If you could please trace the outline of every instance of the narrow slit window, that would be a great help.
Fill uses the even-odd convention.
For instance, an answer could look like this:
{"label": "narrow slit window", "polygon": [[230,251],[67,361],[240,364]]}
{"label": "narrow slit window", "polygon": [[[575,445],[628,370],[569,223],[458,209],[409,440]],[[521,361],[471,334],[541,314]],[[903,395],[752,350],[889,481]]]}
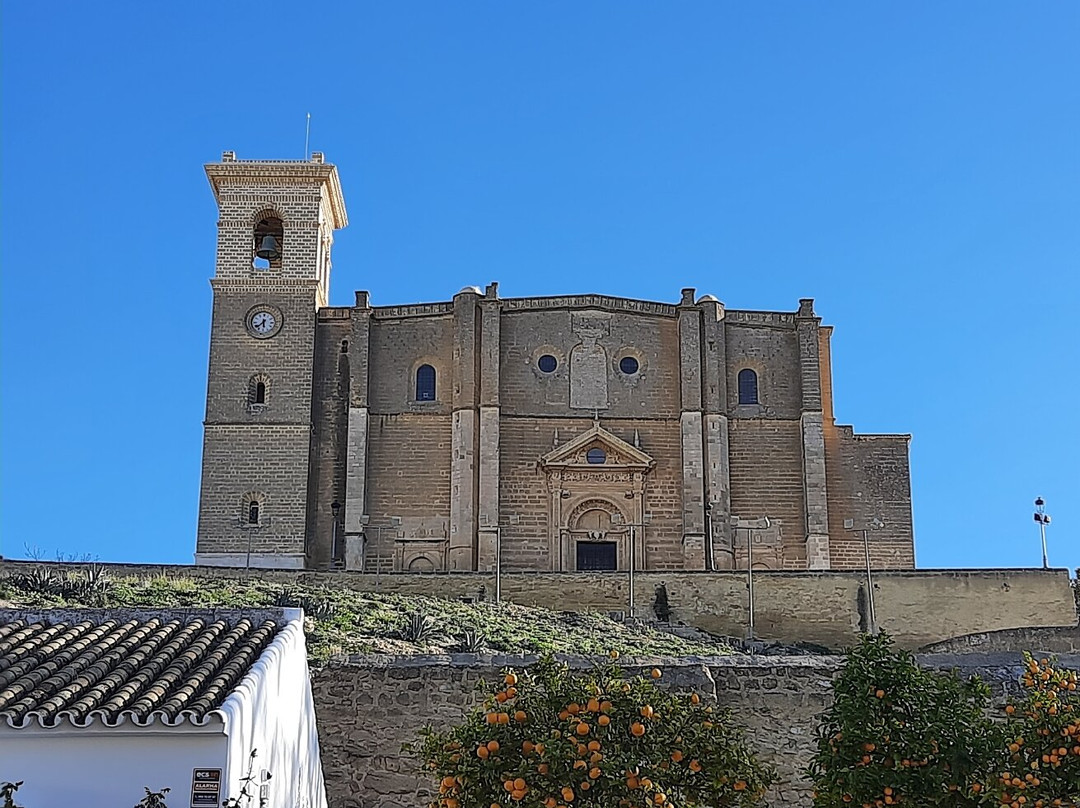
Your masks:
{"label": "narrow slit window", "polygon": [[254,403],[257,404],[266,404],[266,386],[265,382],[260,381],[255,384]]}
{"label": "narrow slit window", "polygon": [[253,501],[249,504],[248,513],[248,524],[259,524],[260,512],[259,502]]}
{"label": "narrow slit window", "polygon": [[420,366],[417,370],[416,375],[416,401],[436,401],[436,373],[434,368],[430,365],[425,364]]}
{"label": "narrow slit window", "polygon": [[737,378],[738,382],[738,388],[739,404],[759,404],[758,391],[758,381],[756,372],[748,367],[740,370]]}

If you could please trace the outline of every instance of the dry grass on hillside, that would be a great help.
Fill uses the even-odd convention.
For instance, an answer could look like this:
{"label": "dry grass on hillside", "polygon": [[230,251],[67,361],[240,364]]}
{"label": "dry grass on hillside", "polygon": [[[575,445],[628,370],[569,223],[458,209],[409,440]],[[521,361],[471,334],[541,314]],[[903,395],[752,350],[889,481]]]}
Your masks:
{"label": "dry grass on hillside", "polygon": [[63,572],[43,566],[0,574],[0,607],[69,607],[235,608],[269,606],[299,606],[306,610],[309,654],[313,665],[322,665],[335,654],[407,654],[469,651],[523,653],[548,651],[585,656],[605,654],[612,649],[631,656],[723,655],[732,652],[723,642],[690,641],[660,630],[639,626],[629,626],[602,615],[558,612],[540,608],[483,602],[470,603],[426,597],[370,593],[312,585],[289,585],[252,579],[115,576],[92,564],[77,572]]}

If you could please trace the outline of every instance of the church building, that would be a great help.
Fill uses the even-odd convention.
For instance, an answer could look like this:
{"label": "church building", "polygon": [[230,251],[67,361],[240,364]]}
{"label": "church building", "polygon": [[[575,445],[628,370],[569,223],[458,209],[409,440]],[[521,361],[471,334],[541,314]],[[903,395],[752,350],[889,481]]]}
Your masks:
{"label": "church building", "polygon": [[219,211],[196,564],[400,572],[523,571],[627,570],[838,569],[874,567],[899,569],[914,567],[908,435],[862,435],[834,421],[829,326],[823,325],[809,298],[786,311],[740,311],[687,287],[664,303],[593,294],[521,298],[500,296],[498,284],[464,288],[449,301],[380,307],[362,290],[351,306],[329,306],[332,243],[348,221],[338,171],[317,152],[306,161],[239,160],[229,151],[206,169]]}

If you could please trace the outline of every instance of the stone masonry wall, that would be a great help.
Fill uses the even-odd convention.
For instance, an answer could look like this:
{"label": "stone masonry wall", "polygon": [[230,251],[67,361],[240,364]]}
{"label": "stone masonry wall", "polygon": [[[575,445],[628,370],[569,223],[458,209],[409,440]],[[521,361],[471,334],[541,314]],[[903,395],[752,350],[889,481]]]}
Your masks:
{"label": "stone masonry wall", "polygon": [[[884,521],[884,527],[867,531],[872,565],[891,568],[913,567],[915,563],[912,535],[912,517],[907,436],[887,435],[854,435],[851,426],[837,426],[826,422],[825,434],[831,566],[836,570],[865,567],[865,550],[859,530],[870,527],[875,518]],[[854,530],[844,529],[845,519],[853,520]]]}
{"label": "stone masonry wall", "polygon": [[[476,685],[480,680],[495,681],[503,667],[520,667],[533,659],[516,656],[493,657],[461,654],[450,657],[354,657],[316,672],[313,683],[322,761],[330,808],[423,808],[431,799],[431,782],[412,757],[400,751],[402,744],[414,740],[425,725],[447,726],[458,721],[477,701]],[[751,658],[741,657],[694,660],[640,660],[641,667],[663,666],[665,684],[697,692],[731,710],[763,760],[776,766],[780,780],[768,799],[771,806],[809,806],[808,784],[800,771],[811,753],[816,716],[826,707],[830,681],[837,667],[837,658]],[[574,667],[587,667],[587,661],[575,660]]]}
{"label": "stone masonry wall", "polygon": [[753,520],[767,515],[774,525],[779,524],[783,546],[784,567],[788,569],[805,569],[807,565],[805,544],[806,526],[802,463],[802,436],[800,422],[772,419],[734,419],[729,423],[731,515]]}
{"label": "stone masonry wall", "polygon": [[[416,740],[419,731],[428,724],[443,728],[457,722],[477,701],[477,682],[494,682],[505,667],[522,667],[531,657],[463,655],[443,657],[355,657],[335,663],[315,674],[313,684],[322,760],[330,808],[420,808],[430,801],[432,781],[412,757],[400,751],[402,744]],[[778,779],[766,800],[770,807],[811,805],[810,788],[804,772],[814,748],[814,730],[831,697],[831,683],[842,661],[837,657],[735,657],[637,661],[626,666],[628,673],[658,665],[664,669],[663,685],[696,692],[730,711],[760,758],[775,767]],[[978,674],[991,685],[997,704],[1013,689],[1022,669],[1019,652],[993,656],[920,656],[921,664],[941,670],[957,669],[962,676]],[[1080,657],[1063,658],[1063,663],[1076,668]],[[588,667],[586,660],[571,660],[572,667]]]}
{"label": "stone masonry wall", "polygon": [[[993,570],[875,571],[874,576],[877,622],[906,648],[917,649],[935,642],[974,633],[1026,627],[1076,626],[1077,614],[1067,570]],[[756,572],[755,577],[755,627],[759,638],[789,642],[812,642],[838,650],[853,643],[859,634],[862,574],[855,571]],[[637,615],[651,619],[657,586],[665,585],[674,621],[728,636],[745,637],[747,622],[746,572],[666,572],[636,573],[635,604]],[[355,573],[141,565],[104,565],[117,573],[166,574],[211,577],[253,577],[290,583],[298,581],[353,589],[458,598],[475,598],[482,589],[490,596],[494,591],[494,573],[388,574]],[[565,573],[503,573],[503,598],[522,605],[536,605],[558,610],[573,604],[575,611],[626,612],[628,575],[624,572],[602,573],[569,572]],[[2,561],[0,571],[32,566],[34,562]]]}

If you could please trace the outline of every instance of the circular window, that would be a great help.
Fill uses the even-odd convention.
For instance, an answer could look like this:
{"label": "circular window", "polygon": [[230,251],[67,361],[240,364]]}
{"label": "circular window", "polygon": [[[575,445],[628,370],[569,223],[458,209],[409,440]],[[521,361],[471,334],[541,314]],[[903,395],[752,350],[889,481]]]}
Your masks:
{"label": "circular window", "polygon": [[628,355],[622,358],[619,363],[619,367],[622,373],[626,375],[633,375],[637,373],[639,369],[639,361],[633,356]]}
{"label": "circular window", "polygon": [[603,464],[606,460],[606,452],[601,448],[595,448],[588,450],[586,455],[586,459],[589,464]]}
{"label": "circular window", "polygon": [[537,365],[540,370],[545,373],[551,373],[555,371],[558,365],[557,359],[553,355],[545,354],[540,356],[537,362]]}

